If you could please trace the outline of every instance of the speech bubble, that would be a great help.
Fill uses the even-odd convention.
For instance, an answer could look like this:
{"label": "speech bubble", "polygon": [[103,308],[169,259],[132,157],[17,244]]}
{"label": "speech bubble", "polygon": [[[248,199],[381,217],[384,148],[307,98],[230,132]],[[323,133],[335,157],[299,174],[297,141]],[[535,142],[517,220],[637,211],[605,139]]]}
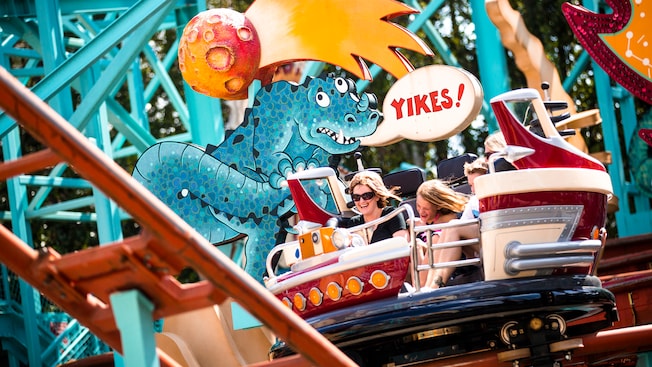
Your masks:
{"label": "speech bubble", "polygon": [[446,139],[465,129],[476,118],[482,107],[483,101],[483,90],[477,78],[466,70],[446,65],[431,65],[414,70],[400,79],[390,88],[383,102],[383,111],[384,119],[373,135],[361,139],[362,145],[371,146],[385,146],[406,139],[425,142],[429,142]]}

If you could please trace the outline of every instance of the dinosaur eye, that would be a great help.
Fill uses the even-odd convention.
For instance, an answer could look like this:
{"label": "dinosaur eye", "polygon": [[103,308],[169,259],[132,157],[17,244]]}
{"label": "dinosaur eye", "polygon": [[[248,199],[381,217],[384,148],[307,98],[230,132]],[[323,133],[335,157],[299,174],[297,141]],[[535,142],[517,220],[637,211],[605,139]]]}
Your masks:
{"label": "dinosaur eye", "polygon": [[349,86],[345,79],[343,78],[337,78],[334,80],[336,89],[341,93],[345,93],[348,92],[349,88]]}
{"label": "dinosaur eye", "polygon": [[315,97],[317,104],[322,107],[328,107],[330,104],[330,98],[326,93],[322,91],[323,92],[318,92]]}

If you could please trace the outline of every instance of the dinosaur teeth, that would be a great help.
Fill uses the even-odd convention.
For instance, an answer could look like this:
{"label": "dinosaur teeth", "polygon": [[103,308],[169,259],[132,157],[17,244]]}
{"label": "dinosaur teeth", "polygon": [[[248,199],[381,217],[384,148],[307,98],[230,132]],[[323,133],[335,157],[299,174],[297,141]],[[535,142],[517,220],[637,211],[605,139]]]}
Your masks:
{"label": "dinosaur teeth", "polygon": [[344,142],[345,138],[342,130],[340,128],[339,134],[337,134],[337,138],[336,141],[340,144],[344,144]]}
{"label": "dinosaur teeth", "polygon": [[327,128],[323,127],[319,127],[317,130],[317,133],[325,134],[328,136],[334,141],[341,145],[346,145],[355,143],[355,138],[346,138],[342,130],[340,130],[339,134]]}

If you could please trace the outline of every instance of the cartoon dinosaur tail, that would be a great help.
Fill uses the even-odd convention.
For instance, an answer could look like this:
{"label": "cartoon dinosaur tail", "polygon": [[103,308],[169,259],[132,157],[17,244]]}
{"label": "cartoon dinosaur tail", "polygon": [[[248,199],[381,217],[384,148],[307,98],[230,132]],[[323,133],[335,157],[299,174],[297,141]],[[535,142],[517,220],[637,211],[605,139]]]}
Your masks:
{"label": "cartoon dinosaur tail", "polygon": [[291,211],[294,206],[288,189],[282,190],[273,189],[263,182],[256,181],[217,159],[198,146],[177,142],[162,142],[149,147],[140,157],[135,166],[132,176],[146,187],[165,204],[197,231],[211,242],[217,245],[247,236],[245,271],[261,282],[265,271],[265,261],[267,255],[276,242],[275,237],[283,218]]}
{"label": "cartoon dinosaur tail", "polygon": [[149,148],[141,155],[136,164],[132,176],[141,183],[197,231],[213,243],[219,243],[241,235],[229,227],[218,222],[212,213],[208,203],[215,194],[216,187],[215,183],[220,169],[229,170],[224,164],[205,154],[204,150],[196,146],[178,142],[162,142],[154,145]]}

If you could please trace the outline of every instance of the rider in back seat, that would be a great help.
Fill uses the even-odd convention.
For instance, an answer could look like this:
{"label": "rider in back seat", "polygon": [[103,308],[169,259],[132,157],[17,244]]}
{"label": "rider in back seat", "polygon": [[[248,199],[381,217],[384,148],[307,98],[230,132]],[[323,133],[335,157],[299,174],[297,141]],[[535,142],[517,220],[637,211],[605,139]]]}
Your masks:
{"label": "rider in back seat", "polygon": [[[460,217],[468,200],[466,195],[455,191],[443,181],[438,179],[432,179],[421,184],[417,192],[416,204],[419,215],[419,219],[416,224],[419,226],[446,223]],[[437,244],[442,231],[434,231],[432,234],[432,243]],[[429,261],[425,252],[420,252],[420,264],[427,264]],[[427,244],[427,232],[422,232],[417,234],[417,238]],[[435,262],[439,262],[439,257],[441,250],[434,250],[433,253]],[[421,286],[427,286],[428,282],[421,277]],[[429,271],[427,275],[431,276],[432,271]]]}
{"label": "rider in back seat", "polygon": [[[450,284],[460,284],[475,281],[482,280],[483,277],[481,265],[468,265],[463,267],[437,269],[430,272],[428,281],[425,287],[438,288]],[[457,241],[464,239],[478,238],[480,234],[479,229],[479,224],[474,224],[443,229],[439,238],[439,243],[444,243]],[[438,259],[441,262],[445,262],[471,258],[476,258],[480,256],[480,249],[478,244],[473,246],[457,247],[446,248],[439,250]],[[488,172],[488,165],[483,156],[472,162],[464,164],[464,173],[467,179],[472,192],[474,192],[474,179]],[[479,205],[476,196],[471,196],[460,219],[473,219],[479,217]]]}

